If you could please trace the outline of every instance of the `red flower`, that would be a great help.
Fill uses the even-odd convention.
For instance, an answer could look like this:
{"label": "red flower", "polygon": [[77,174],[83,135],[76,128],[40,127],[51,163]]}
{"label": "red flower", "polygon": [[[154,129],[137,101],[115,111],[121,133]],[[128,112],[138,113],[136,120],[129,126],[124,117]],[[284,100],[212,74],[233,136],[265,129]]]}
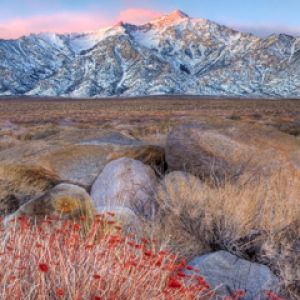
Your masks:
{"label": "red flower", "polygon": [[128,241],[127,244],[132,247],[135,247],[135,243],[131,241]]}
{"label": "red flower", "polygon": [[159,267],[162,265],[162,259],[160,256],[160,259],[159,257],[155,263],[156,266]]}
{"label": "red flower", "polygon": [[56,291],[56,295],[59,297],[63,297],[65,294],[64,290],[60,288],[57,288]]}
{"label": "red flower", "polygon": [[266,297],[270,299],[271,300],[282,300],[284,299],[280,297],[271,291],[266,291],[265,293]]}
{"label": "red flower", "polygon": [[49,268],[47,264],[41,263],[39,265],[39,269],[40,271],[45,273],[49,271]]}
{"label": "red flower", "polygon": [[93,245],[86,245],[85,248],[87,250],[91,250],[93,247]]}
{"label": "red flower", "polygon": [[95,274],[94,273],[93,278],[97,280],[101,279],[101,276],[97,274]]}
{"label": "red flower", "polygon": [[177,280],[174,278],[170,278],[168,283],[168,287],[174,289],[178,289],[182,287],[181,283]]}
{"label": "red flower", "polygon": [[6,249],[9,251],[13,251],[13,248],[11,246],[7,246]]}
{"label": "red flower", "polygon": [[144,253],[144,255],[149,257],[152,256],[152,252],[149,250],[145,250]]}
{"label": "red flower", "polygon": [[73,228],[75,232],[76,231],[79,231],[80,229],[80,224],[74,224]]}
{"label": "red flower", "polygon": [[193,271],[193,267],[189,265],[186,267],[186,269],[191,271],[192,269]]}
{"label": "red flower", "polygon": [[25,222],[27,220],[25,216],[19,216],[18,219],[20,222],[24,221]]}
{"label": "red flower", "polygon": [[93,300],[102,300],[102,298],[98,296],[95,296]]}
{"label": "red flower", "polygon": [[141,238],[141,242],[145,244],[149,243],[147,242],[149,241],[145,238]]}
{"label": "red flower", "polygon": [[43,247],[42,244],[38,243],[36,243],[36,247],[38,248],[42,248]]}
{"label": "red flower", "polygon": [[183,277],[182,278],[186,277],[186,274],[185,273],[180,271],[180,272],[177,273],[178,278],[179,277]]}
{"label": "red flower", "polygon": [[130,264],[135,267],[137,266],[137,263],[135,261],[131,261]]}
{"label": "red flower", "polygon": [[238,290],[234,293],[236,294],[234,295],[237,299],[244,298],[246,293],[245,292],[244,290]]}

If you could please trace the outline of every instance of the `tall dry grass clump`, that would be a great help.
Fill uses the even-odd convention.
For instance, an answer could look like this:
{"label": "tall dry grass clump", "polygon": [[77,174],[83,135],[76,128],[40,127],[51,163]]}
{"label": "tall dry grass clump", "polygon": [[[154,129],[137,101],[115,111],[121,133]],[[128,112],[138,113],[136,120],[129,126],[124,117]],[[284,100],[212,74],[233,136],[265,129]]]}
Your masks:
{"label": "tall dry grass clump", "polygon": [[167,238],[174,251],[186,257],[192,257],[208,251],[223,249],[241,257],[257,262],[266,264],[281,278],[283,288],[288,295],[295,299],[299,299],[300,269],[294,266],[300,266],[300,207],[299,203],[300,195],[300,181],[297,176],[293,176],[282,171],[269,178],[252,180],[232,183],[228,182],[223,185],[215,186],[200,182],[195,176],[175,176],[170,173],[162,182],[158,190],[157,199],[160,207],[158,235]]}

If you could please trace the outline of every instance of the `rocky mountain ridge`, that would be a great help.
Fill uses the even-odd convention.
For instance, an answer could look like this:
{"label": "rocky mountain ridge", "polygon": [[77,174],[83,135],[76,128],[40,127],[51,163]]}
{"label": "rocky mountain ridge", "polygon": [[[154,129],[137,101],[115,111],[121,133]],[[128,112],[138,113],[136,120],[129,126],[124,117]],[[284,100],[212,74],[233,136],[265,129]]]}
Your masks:
{"label": "rocky mountain ridge", "polygon": [[0,40],[0,95],[25,95],[83,97],[134,96],[165,94],[178,94],[232,96],[251,96],[300,97],[300,38],[283,34],[273,35],[263,39],[253,35],[239,32],[205,19],[194,19],[179,11],[167,15],[141,26],[123,23],[93,32],[78,34],[66,34],[62,35],[51,33],[32,34],[16,40]]}

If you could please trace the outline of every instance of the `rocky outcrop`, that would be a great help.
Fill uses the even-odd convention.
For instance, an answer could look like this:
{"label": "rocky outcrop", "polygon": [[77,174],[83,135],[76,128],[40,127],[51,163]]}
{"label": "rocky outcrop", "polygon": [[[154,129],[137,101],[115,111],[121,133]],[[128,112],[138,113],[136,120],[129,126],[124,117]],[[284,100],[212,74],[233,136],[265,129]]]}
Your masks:
{"label": "rocky outcrop", "polygon": [[98,211],[100,211],[104,208],[125,207],[129,208],[137,213],[151,218],[155,213],[154,193],[156,188],[157,180],[154,171],[148,166],[139,161],[127,158],[121,158],[108,163],[105,167],[94,183],[91,190],[91,196]]}
{"label": "rocky outcrop", "polygon": [[[234,294],[233,293],[238,290],[242,290],[246,292],[244,299],[246,300],[265,299],[264,292],[269,291],[278,292],[279,288],[279,281],[273,273],[266,266],[244,260],[237,257],[225,251],[220,251],[195,258],[188,265],[200,270],[200,275],[203,276],[212,289],[216,289],[217,294],[221,296]],[[187,272],[192,274],[195,272]]]}
{"label": "rocky outcrop", "polygon": [[260,38],[250,34],[239,32],[205,19],[193,19],[182,13],[175,12],[141,26],[121,23],[113,27],[89,33],[60,35],[52,33],[34,34],[15,40],[0,40],[0,95],[34,95],[79,97],[124,96],[167,94],[184,94],[213,95],[299,97],[300,75],[299,71],[300,57],[300,39],[295,37],[283,34]]}

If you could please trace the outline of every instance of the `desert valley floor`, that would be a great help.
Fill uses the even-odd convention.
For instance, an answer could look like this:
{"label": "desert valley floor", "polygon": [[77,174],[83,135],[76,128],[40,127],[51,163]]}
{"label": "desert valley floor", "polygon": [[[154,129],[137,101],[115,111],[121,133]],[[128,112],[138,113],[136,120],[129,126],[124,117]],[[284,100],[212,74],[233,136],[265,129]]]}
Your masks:
{"label": "desert valley floor", "polygon": [[209,97],[185,96],[148,96],[150,97],[124,98],[84,99],[53,98],[7,97],[0,98],[0,120],[9,120],[12,122],[28,124],[44,124],[48,122],[59,125],[59,121],[64,122],[68,120],[76,124],[82,123],[86,126],[96,124],[101,125],[106,122],[119,120],[125,123],[140,124],[146,123],[152,121],[157,124],[180,119],[193,120],[200,120],[205,117],[212,118],[217,121],[223,119],[236,119],[250,123],[263,123],[271,126],[292,125],[296,125],[300,117],[300,101],[287,99],[277,100],[226,98],[227,99]]}

